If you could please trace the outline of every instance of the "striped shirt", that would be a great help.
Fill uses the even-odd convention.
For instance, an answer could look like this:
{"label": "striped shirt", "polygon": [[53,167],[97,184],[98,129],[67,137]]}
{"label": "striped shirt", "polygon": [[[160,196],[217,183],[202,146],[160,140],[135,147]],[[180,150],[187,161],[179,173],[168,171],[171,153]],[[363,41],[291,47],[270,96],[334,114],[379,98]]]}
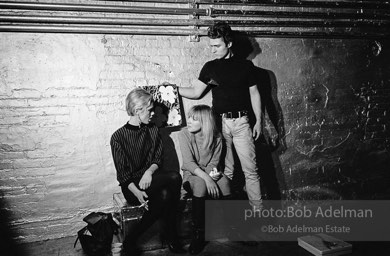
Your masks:
{"label": "striped shirt", "polygon": [[110,141],[114,164],[117,172],[117,179],[120,186],[127,186],[137,178],[141,178],[145,171],[153,164],[161,166],[162,162],[162,148],[163,150],[162,141],[157,126],[151,124],[145,125],[141,125],[141,127],[131,125],[126,123],[123,127],[119,128],[112,136]]}

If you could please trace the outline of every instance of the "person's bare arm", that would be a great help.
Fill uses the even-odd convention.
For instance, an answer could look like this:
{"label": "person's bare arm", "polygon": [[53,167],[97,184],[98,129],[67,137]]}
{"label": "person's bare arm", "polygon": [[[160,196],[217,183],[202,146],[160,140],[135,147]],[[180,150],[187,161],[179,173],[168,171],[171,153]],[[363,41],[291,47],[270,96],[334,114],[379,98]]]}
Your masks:
{"label": "person's bare arm", "polygon": [[139,183],[139,187],[144,190],[148,188],[151,184],[152,180],[152,176],[154,172],[158,169],[158,165],[156,164],[152,164],[145,172],[142,177]]}
{"label": "person's bare arm", "polygon": [[180,95],[186,98],[193,99],[199,99],[200,97],[206,89],[207,87],[207,85],[199,80],[198,79],[196,83],[194,86],[190,87],[178,87],[178,91]]}
{"label": "person's bare arm", "polygon": [[261,133],[262,118],[261,107],[261,101],[260,94],[258,90],[257,85],[254,85],[249,88],[251,100],[252,108],[256,118],[256,122],[253,128],[253,136],[255,139],[256,140],[260,137]]}

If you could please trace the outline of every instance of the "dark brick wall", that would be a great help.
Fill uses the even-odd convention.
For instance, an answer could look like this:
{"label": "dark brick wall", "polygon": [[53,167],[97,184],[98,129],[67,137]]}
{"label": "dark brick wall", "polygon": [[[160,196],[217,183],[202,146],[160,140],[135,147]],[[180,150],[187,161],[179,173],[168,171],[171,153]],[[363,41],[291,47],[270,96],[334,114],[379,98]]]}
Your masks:
{"label": "dark brick wall", "polygon": [[359,199],[382,199],[389,198],[390,173],[389,132],[390,86],[390,61],[389,40],[359,40],[273,40],[271,45],[268,40],[258,39],[259,53],[254,59],[254,63],[263,68],[270,74],[269,89],[263,89],[263,101],[271,117],[267,122],[265,133],[272,138],[276,139],[276,132],[270,120],[281,125],[279,129],[283,137],[284,133],[287,149],[273,151],[271,156],[266,155],[271,148],[263,142],[259,156],[263,174],[264,191],[273,191],[275,184],[271,177],[275,176],[284,197],[289,198],[313,199],[326,198]]}

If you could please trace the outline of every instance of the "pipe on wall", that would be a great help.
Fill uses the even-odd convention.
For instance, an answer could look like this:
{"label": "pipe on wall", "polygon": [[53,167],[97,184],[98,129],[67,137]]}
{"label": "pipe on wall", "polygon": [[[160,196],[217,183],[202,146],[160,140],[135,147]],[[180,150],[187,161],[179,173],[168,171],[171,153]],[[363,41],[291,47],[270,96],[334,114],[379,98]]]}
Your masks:
{"label": "pipe on wall", "polygon": [[[198,29],[198,30],[178,28],[167,29],[161,30],[160,28],[130,27],[96,26],[81,26],[69,25],[65,26],[55,25],[16,25],[0,25],[0,32],[14,32],[37,33],[62,33],[85,34],[115,34],[138,35],[148,35],[171,36],[185,36],[198,37],[207,35],[207,30],[203,29],[204,30]],[[298,31],[293,32],[289,31],[263,30],[254,30],[250,31],[240,31],[248,36],[259,37],[284,38],[316,38],[351,39],[355,39],[364,37],[366,39],[389,38],[388,33],[378,33],[374,34],[358,32],[351,33],[337,32],[332,31],[324,32]]]}
{"label": "pipe on wall", "polygon": [[373,19],[377,20],[384,19],[390,19],[390,13],[372,13],[374,14],[366,13],[361,13],[339,12],[304,12],[272,11],[235,10],[217,9],[211,9],[210,15],[213,17],[260,17],[297,18],[314,19],[312,18],[321,19]]}
{"label": "pipe on wall", "polygon": [[29,3],[7,2],[0,2],[0,9],[23,10],[31,10],[54,11],[65,11],[88,12],[94,12],[117,13],[124,13],[147,14],[176,15],[187,15],[208,16],[208,9],[188,8],[157,7],[143,6],[130,6],[108,5],[86,4],[71,4],[49,3]]}
{"label": "pipe on wall", "polygon": [[337,39],[362,39],[360,38],[369,39],[374,39],[383,38],[390,39],[388,33],[379,33],[373,34],[366,32],[359,32],[351,33],[347,34],[343,32],[335,32],[331,31],[327,32],[313,32],[309,31],[305,32],[291,32],[285,31],[287,32],[279,31],[243,31],[243,33],[253,37],[257,37],[288,38],[307,38],[330,39],[328,38]]}
{"label": "pipe on wall", "polygon": [[386,27],[390,26],[390,21],[385,22],[383,21],[361,20],[356,21],[346,20],[284,20],[278,19],[276,20],[272,19],[267,20],[229,20],[229,24],[232,26],[258,27],[265,27],[269,26],[280,27],[374,27],[372,28]]}
{"label": "pipe on wall", "polygon": [[[57,33],[102,33],[140,33],[139,28],[133,26],[144,26],[145,34],[172,35],[181,35],[187,32],[191,35],[201,36],[206,34],[202,28],[208,26],[222,19],[228,21],[235,30],[242,30],[249,35],[258,36],[281,37],[308,37],[329,38],[334,37],[353,38],[366,37],[389,38],[390,34],[389,26],[390,22],[390,16],[388,12],[381,10],[367,12],[362,10],[350,9],[345,10],[337,8],[337,12],[328,9],[320,10],[316,5],[316,10],[300,8],[296,9],[283,8],[283,11],[278,10],[269,10],[248,9],[243,3],[241,9],[218,6],[218,10],[213,8],[203,9],[198,8],[198,3],[221,3],[225,1],[187,0],[167,0],[163,1],[147,0],[138,0],[132,2],[186,3],[192,4],[192,8],[137,6],[126,6],[122,0],[122,5],[96,4],[72,4],[29,2],[0,2],[0,32],[38,32],[49,33],[53,30]],[[263,4],[281,7],[281,1],[273,2],[268,1]],[[168,19],[162,15],[179,15],[174,19]],[[68,12],[79,12],[77,16],[64,15]],[[161,18],[141,16],[145,15],[160,15]],[[127,16],[127,14],[142,14],[137,17]],[[109,17],[107,16],[120,13],[120,17]],[[156,26],[165,27],[158,29],[159,33],[155,32]],[[319,1],[303,1],[307,3],[314,3]],[[360,3],[366,5],[367,0]],[[95,16],[87,15],[94,12]],[[329,1],[320,1],[324,4]],[[328,3],[335,3],[333,0]],[[241,1],[231,1],[237,3]]]}
{"label": "pipe on wall", "polygon": [[[201,19],[180,19],[132,18],[103,17],[97,16],[58,16],[36,15],[12,15],[6,14],[1,16],[0,17],[0,22],[17,23],[36,23],[59,24],[91,24],[114,25],[134,25],[157,26],[208,26],[220,20]],[[288,20],[280,20],[269,19],[267,20],[229,20],[229,24],[232,26],[257,27],[377,27],[388,27],[390,22],[365,20],[352,21],[350,20],[304,20],[300,21]]]}
{"label": "pipe on wall", "polygon": [[351,10],[340,12],[335,12],[327,11],[323,12],[301,11],[270,11],[246,10],[222,9],[206,8],[208,9],[190,8],[155,7],[147,6],[136,6],[114,5],[82,4],[38,3],[31,2],[33,3],[4,2],[0,2],[0,9],[6,9],[54,11],[67,11],[90,12],[123,13],[150,14],[173,15],[215,16],[248,17],[284,17],[328,19],[332,18],[339,19],[389,19],[390,15],[388,12],[380,13],[384,10],[389,9],[390,4],[384,5],[388,8],[377,8],[378,13],[366,13],[361,10],[357,12],[351,12]]}
{"label": "pipe on wall", "polygon": [[262,6],[285,7],[298,7],[321,8],[338,8],[336,9],[345,8],[353,8],[376,9],[390,9],[390,3],[381,1],[356,1],[352,2],[342,1],[312,1],[290,0],[265,0],[261,1],[255,0],[247,0],[249,1],[241,0],[214,0],[206,1],[208,0],[203,0],[199,2],[212,2],[212,4],[235,5],[243,5],[243,4],[251,6]]}
{"label": "pipe on wall", "polygon": [[164,19],[148,18],[150,19],[142,18],[123,18],[111,17],[89,16],[58,16],[36,15],[6,15],[8,14],[0,16],[0,22],[19,23],[27,23],[68,24],[92,24],[115,25],[134,25],[157,26],[207,26],[213,23],[212,21],[199,20],[191,19]]}
{"label": "pipe on wall", "polygon": [[[308,0],[304,1],[298,0],[261,0],[263,1],[255,0],[132,0],[132,2],[147,3],[171,3],[188,4],[211,5],[234,5],[257,6],[282,7],[305,7],[328,8],[353,8],[376,9],[382,10],[385,9],[390,9],[390,2],[377,1],[363,0],[351,2],[349,1],[312,1]],[[122,0],[106,0],[106,2],[125,2]]]}
{"label": "pipe on wall", "polygon": [[192,34],[200,35],[199,32],[205,35],[207,31],[201,31],[190,29],[177,29],[175,28],[162,31],[160,28],[150,28],[140,27],[136,28],[132,27],[123,27],[101,26],[79,26],[69,25],[65,26],[55,25],[0,25],[0,32],[12,32],[47,33],[69,33],[96,34],[121,34],[144,35],[172,35],[177,36],[194,35]]}

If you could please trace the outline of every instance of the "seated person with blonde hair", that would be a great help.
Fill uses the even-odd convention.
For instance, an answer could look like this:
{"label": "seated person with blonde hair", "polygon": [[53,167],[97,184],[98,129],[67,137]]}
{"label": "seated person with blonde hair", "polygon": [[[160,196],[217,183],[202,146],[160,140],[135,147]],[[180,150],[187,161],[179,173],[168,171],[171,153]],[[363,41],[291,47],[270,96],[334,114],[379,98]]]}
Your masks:
{"label": "seated person with blonde hair", "polygon": [[165,171],[161,170],[163,144],[157,126],[151,123],[150,120],[153,115],[153,103],[151,95],[146,91],[140,88],[136,88],[129,93],[126,99],[126,109],[129,116],[129,121],[112,135],[110,143],[114,162],[117,173],[117,178],[123,194],[129,204],[138,205],[144,205],[146,209],[141,219],[125,238],[124,245],[124,250],[127,255],[136,255],[140,253],[137,247],[137,239],[157,220],[161,217],[163,224],[163,232],[167,241],[169,250],[176,253],[184,253],[185,251],[178,242],[176,223],[177,209],[180,198],[180,194],[182,179],[179,171]]}
{"label": "seated person with blonde hair", "polygon": [[183,173],[183,188],[192,194],[192,210],[194,233],[189,249],[190,254],[197,254],[201,252],[205,245],[205,200],[207,196],[216,199],[229,197],[231,193],[230,191],[229,180],[223,173],[218,170],[218,166],[220,161],[222,148],[222,138],[217,128],[212,110],[208,105],[196,105],[189,110],[188,115],[187,128],[184,128],[179,134],[180,145],[183,161],[182,167]]}

